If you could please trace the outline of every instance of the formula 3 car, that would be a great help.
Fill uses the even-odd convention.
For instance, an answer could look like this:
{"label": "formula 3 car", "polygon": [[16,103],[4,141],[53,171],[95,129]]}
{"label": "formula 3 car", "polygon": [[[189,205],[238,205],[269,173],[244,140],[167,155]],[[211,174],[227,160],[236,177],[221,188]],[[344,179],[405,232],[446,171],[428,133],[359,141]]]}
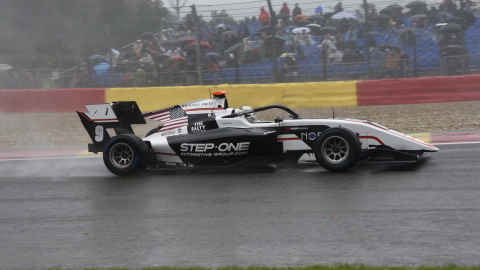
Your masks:
{"label": "formula 3 car", "polygon": [[[437,152],[438,148],[425,142],[366,120],[357,119],[319,118],[300,118],[293,110],[281,105],[271,105],[254,109],[245,106],[237,109],[229,108],[226,96],[227,92],[213,92],[213,98],[198,100],[143,114],[135,101],[123,101],[104,104],[86,105],[88,112],[77,112],[93,143],[88,145],[89,152],[97,153],[102,151],[105,165],[113,174],[126,175],[134,171],[176,168],[194,168],[240,166],[265,166],[274,168],[283,162],[296,162],[304,153],[313,154],[320,165],[329,171],[338,172],[346,171],[354,166],[361,156],[368,157],[370,164],[416,163],[426,152]],[[142,139],[134,134],[131,124],[146,124],[145,118],[161,121],[159,127],[152,130]],[[290,114],[288,119],[277,118],[270,122],[258,121],[255,113],[270,109],[280,109]],[[113,129],[117,136],[111,137],[106,129]]]}

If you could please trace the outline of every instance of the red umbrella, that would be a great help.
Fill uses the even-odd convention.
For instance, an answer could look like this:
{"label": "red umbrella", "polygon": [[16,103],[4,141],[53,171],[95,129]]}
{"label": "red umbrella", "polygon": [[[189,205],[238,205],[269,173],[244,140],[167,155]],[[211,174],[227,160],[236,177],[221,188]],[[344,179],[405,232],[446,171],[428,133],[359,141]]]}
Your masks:
{"label": "red umbrella", "polygon": [[194,42],[195,40],[195,38],[189,37],[185,37],[187,38],[183,38],[179,41],[184,42],[188,42],[189,41]]}
{"label": "red umbrella", "polygon": [[[201,41],[200,44],[201,49],[207,49],[211,51],[213,51],[213,49],[209,44],[204,41]],[[194,42],[190,44],[189,47],[192,47],[196,46],[196,42]]]}
{"label": "red umbrella", "polygon": [[170,61],[171,61],[175,63],[182,62],[187,62],[187,61],[184,57],[180,56],[176,55],[178,56],[173,56],[167,60]]}
{"label": "red umbrella", "polygon": [[293,19],[298,21],[299,20],[307,20],[308,18],[308,16],[301,14],[298,15],[293,18]]}

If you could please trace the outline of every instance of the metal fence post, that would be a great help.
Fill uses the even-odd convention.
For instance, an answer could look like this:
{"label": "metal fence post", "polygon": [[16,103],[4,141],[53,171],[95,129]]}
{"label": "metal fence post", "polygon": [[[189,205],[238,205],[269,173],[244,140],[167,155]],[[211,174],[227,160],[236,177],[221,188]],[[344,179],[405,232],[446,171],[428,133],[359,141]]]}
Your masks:
{"label": "metal fence post", "polygon": [[368,4],[366,0],[363,0],[364,5],[365,19],[365,25],[366,41],[365,46],[366,44],[367,62],[367,68],[368,72],[367,77],[369,80],[371,77],[371,64],[370,53],[369,38],[370,38],[368,26],[369,25],[368,8]]}

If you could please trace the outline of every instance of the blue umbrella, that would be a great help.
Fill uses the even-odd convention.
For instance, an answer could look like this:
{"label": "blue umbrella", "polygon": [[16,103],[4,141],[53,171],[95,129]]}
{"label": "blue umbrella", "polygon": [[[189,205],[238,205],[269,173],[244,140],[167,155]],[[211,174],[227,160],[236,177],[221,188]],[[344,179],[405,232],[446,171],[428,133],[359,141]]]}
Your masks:
{"label": "blue umbrella", "polygon": [[322,6],[318,6],[315,10],[314,13],[322,13],[323,11],[323,10]]}
{"label": "blue umbrella", "polygon": [[209,53],[205,55],[207,59],[208,58],[212,58],[220,60],[224,60],[224,59],[220,54],[213,52],[211,53]]}

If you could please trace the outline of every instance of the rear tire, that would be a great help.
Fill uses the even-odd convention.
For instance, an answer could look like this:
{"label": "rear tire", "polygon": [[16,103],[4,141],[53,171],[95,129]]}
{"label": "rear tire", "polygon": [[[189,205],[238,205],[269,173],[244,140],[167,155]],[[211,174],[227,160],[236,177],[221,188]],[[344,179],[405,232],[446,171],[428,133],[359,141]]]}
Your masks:
{"label": "rear tire", "polygon": [[140,171],[145,169],[149,157],[148,148],[144,141],[139,138],[139,137],[132,134],[122,134],[111,138],[108,142],[103,154],[104,162],[107,168],[114,174],[122,176],[130,174],[135,171]]}
{"label": "rear tire", "polygon": [[334,172],[342,172],[348,170],[356,164],[360,156],[361,150],[361,144],[357,135],[348,129],[339,127],[340,128],[330,128],[321,133],[315,142],[314,147],[315,156],[320,165],[327,170]]}

